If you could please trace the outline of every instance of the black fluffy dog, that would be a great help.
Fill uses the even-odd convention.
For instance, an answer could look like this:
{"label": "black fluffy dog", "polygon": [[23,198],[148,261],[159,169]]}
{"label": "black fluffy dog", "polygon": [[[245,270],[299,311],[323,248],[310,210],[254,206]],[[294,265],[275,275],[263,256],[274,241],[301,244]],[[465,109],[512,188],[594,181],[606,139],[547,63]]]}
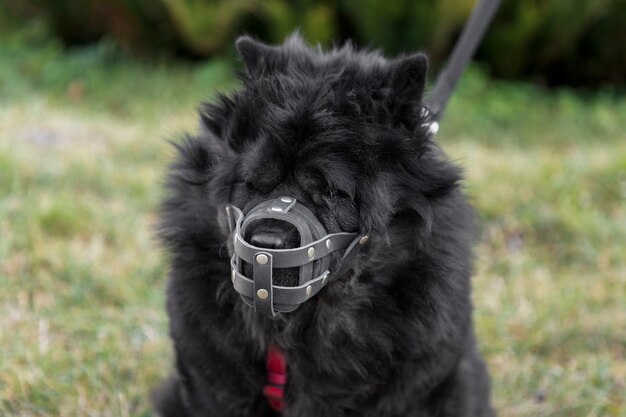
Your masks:
{"label": "black fluffy dog", "polygon": [[[472,211],[460,189],[461,170],[446,160],[423,124],[422,103],[427,63],[423,54],[387,59],[376,52],[358,51],[349,45],[327,52],[306,46],[296,34],[279,47],[265,45],[244,36],[236,44],[246,68],[240,90],[201,108],[200,132],[178,146],[179,155],[168,174],[169,196],[163,206],[160,235],[172,255],[167,304],[176,358],[176,373],[154,393],[155,406],[162,416],[277,416],[262,394],[267,380],[266,355],[271,345],[281,347],[288,365],[284,417],[387,416],[493,416],[489,403],[489,380],[474,337],[470,296]],[[227,203],[248,210],[263,201],[288,194],[312,210],[330,233],[359,231],[371,237],[348,274],[330,283],[296,311],[271,318],[260,315],[243,302],[231,283],[229,260],[232,249],[224,215]],[[295,285],[289,271],[274,277],[282,285]],[[331,274],[337,267],[339,253],[331,260]]]}

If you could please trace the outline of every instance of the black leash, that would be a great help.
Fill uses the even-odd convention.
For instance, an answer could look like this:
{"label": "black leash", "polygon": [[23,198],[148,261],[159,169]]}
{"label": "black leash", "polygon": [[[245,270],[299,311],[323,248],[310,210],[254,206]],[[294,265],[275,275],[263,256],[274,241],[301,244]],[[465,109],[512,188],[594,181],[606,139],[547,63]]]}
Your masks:
{"label": "black leash", "polygon": [[470,59],[473,55],[500,4],[501,0],[479,0],[477,4],[474,8],[469,19],[465,25],[461,35],[454,48],[450,58],[446,65],[437,78],[435,85],[426,104],[431,118],[431,130],[434,134],[438,129],[438,122],[444,114],[447,103],[450,97]]}

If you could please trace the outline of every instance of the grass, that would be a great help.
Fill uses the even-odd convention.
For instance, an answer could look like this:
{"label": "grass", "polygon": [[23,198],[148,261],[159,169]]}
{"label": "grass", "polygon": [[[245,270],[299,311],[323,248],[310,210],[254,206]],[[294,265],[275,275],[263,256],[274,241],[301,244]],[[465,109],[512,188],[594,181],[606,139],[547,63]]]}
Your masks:
{"label": "grass", "polygon": [[[151,416],[147,395],[150,386],[169,371],[171,356],[163,306],[166,266],[152,235],[164,167],[173,154],[165,140],[195,126],[194,109],[198,101],[234,84],[226,65],[219,61],[189,67],[158,63],[137,63],[107,44],[65,53],[55,44],[26,31],[0,43],[0,347],[0,416]],[[439,137],[445,151],[467,168],[467,189],[479,213],[481,229],[474,285],[475,314],[480,342],[492,374],[494,403],[501,416],[626,416],[626,155],[626,99],[604,91],[584,95],[565,90],[548,93],[530,85],[494,83],[475,67],[465,77],[444,120]]]}

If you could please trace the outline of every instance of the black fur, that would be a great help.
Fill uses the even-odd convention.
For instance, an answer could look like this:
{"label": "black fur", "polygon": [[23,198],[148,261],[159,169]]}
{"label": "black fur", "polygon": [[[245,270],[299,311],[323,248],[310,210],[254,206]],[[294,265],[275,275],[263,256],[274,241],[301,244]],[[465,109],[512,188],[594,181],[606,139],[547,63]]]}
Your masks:
{"label": "black fur", "polygon": [[[179,157],[168,173],[169,195],[163,205],[160,235],[172,255],[167,304],[176,357],[176,374],[154,394],[155,405],[162,416],[274,416],[261,393],[266,383],[265,357],[269,344],[281,345],[289,360],[285,417],[388,416],[491,416],[488,376],[474,339],[470,296],[472,212],[460,189],[461,170],[447,161],[422,125],[421,110],[426,73],[426,58],[420,54],[388,60],[376,52],[356,51],[349,45],[327,52],[307,47],[296,34],[279,47],[264,45],[244,36],[236,43],[246,66],[241,90],[202,107],[200,132],[178,145]],[[225,205],[230,202],[246,211],[260,202],[281,195],[292,195],[315,212],[330,233],[359,230],[370,235],[370,241],[355,263],[353,272],[332,283],[293,313],[282,314],[272,320],[258,315],[242,301],[231,285],[228,262],[230,254],[224,216]]]}

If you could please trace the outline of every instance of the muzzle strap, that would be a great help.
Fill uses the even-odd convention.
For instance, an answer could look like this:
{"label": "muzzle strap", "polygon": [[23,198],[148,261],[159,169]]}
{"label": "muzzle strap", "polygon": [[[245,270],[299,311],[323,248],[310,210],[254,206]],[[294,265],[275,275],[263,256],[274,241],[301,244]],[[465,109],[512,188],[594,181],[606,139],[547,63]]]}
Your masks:
{"label": "muzzle strap", "polygon": [[[314,261],[321,259],[338,250],[342,250],[352,243],[356,234],[354,233],[337,233],[328,235],[320,239],[303,247],[291,249],[272,249],[271,252],[274,257],[274,268],[287,268],[298,267]],[[254,256],[264,249],[256,247],[244,241],[239,233],[234,238],[234,245],[235,253],[245,261],[249,263],[254,263]],[[313,256],[309,256],[312,252]]]}
{"label": "muzzle strap", "polygon": [[253,262],[253,271],[255,279],[253,282],[254,300],[254,308],[258,313],[270,316],[274,316],[275,312],[273,308],[273,294],[272,271],[272,255],[265,252],[260,252],[257,256],[257,258],[263,259],[264,264],[257,262]]}

